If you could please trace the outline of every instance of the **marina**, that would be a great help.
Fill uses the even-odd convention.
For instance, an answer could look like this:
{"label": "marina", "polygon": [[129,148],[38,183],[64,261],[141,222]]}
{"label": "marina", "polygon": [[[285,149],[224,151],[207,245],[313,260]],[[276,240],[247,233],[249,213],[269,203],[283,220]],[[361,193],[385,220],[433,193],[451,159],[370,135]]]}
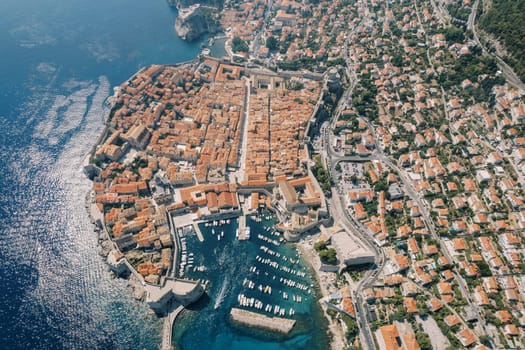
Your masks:
{"label": "marina", "polygon": [[204,241],[204,238],[200,229],[198,225],[194,223],[193,226],[194,229],[196,233],[198,238],[200,242]]}
{"label": "marina", "polygon": [[[285,322],[288,326],[281,325],[280,329],[290,329],[285,332],[277,331],[286,337],[292,343],[301,340],[305,345],[300,348],[326,348],[327,341],[326,337],[313,337],[314,330],[323,324],[323,316],[317,301],[317,290],[312,283],[313,279],[310,269],[301,258],[294,245],[286,243],[274,229],[275,218],[269,211],[263,211],[258,215],[245,217],[245,229],[249,229],[255,239],[249,240],[239,240],[239,232],[243,217],[229,222],[219,220],[203,223],[199,226],[205,241],[199,240],[194,230],[188,231],[184,238],[187,262],[184,268],[185,278],[209,280],[207,291],[209,301],[198,314],[184,313],[179,321],[183,323],[187,317],[188,329],[174,337],[175,343],[184,349],[212,347],[218,346],[214,339],[232,339],[236,333],[253,336],[258,328],[258,342],[265,344],[262,348],[281,348],[283,340],[263,331],[276,331],[267,326],[270,320],[275,323]],[[227,320],[234,321],[235,327]],[[201,325],[197,330],[196,323]]]}

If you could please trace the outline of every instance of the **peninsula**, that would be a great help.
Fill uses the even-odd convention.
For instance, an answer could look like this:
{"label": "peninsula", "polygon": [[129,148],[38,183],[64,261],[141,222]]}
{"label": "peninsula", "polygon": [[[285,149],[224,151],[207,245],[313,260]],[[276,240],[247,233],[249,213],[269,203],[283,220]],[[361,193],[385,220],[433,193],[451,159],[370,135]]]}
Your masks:
{"label": "peninsula", "polygon": [[[166,316],[199,299],[206,287],[204,281],[184,279],[188,255],[182,232],[194,229],[203,240],[198,224],[241,217],[239,239],[249,239],[249,233],[244,232],[245,216],[257,212],[261,202],[277,214],[280,222],[275,229],[287,240],[297,241],[303,233],[330,222],[323,191],[309,168],[309,155],[305,141],[310,124],[322,104],[322,92],[328,89],[322,75],[287,72],[278,74],[258,66],[246,67],[207,57],[201,57],[190,63],[177,66],[152,66],[144,68],[116,89],[112,101],[112,107],[104,137],[94,150],[89,164],[85,168],[93,180],[93,202],[100,227],[107,235],[110,249],[107,259],[109,265],[116,274],[123,276],[131,275],[144,289],[142,296],[158,316]],[[241,313],[244,325],[256,323],[265,329],[269,323],[267,318],[251,313]]]}
{"label": "peninsula", "polygon": [[[278,217],[274,233],[281,239],[294,242],[315,269],[323,296],[320,301],[331,328],[333,349],[474,349],[523,347],[525,322],[524,287],[525,169],[525,84],[490,46],[475,22],[483,7],[479,1],[399,0],[384,2],[362,0],[308,1],[304,2],[259,0],[247,3],[226,2],[220,12],[220,25],[225,34],[227,58],[213,59],[204,55],[184,66],[148,66],[116,89],[107,129],[86,169],[93,179],[93,201],[113,250],[107,258],[116,273],[131,273],[149,289],[146,300],[162,316],[176,305],[193,302],[205,291],[205,282],[184,278],[189,254],[179,233],[195,231],[200,239],[199,223],[221,222],[239,217],[239,239],[250,239],[245,218],[264,206]],[[268,317],[286,315],[285,311],[240,293],[238,301],[243,311],[231,310],[231,317],[242,323],[271,329]],[[194,6],[181,17],[191,18],[193,11],[202,7],[189,1],[184,7]],[[270,286],[260,286],[262,293],[271,294]],[[287,279],[280,281],[304,288]],[[266,246],[267,255],[277,254]]]}
{"label": "peninsula", "polygon": [[184,40],[190,42],[199,39],[202,35],[209,34],[213,34],[217,32],[221,29],[220,22],[220,18],[223,0],[167,0],[170,6],[177,9],[178,13],[174,27],[177,34]]}

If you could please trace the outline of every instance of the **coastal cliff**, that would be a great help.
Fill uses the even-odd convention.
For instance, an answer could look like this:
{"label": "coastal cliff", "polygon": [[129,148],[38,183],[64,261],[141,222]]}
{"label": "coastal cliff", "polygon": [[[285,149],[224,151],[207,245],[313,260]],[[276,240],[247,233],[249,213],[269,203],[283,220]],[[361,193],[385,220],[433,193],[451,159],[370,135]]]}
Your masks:
{"label": "coastal cliff", "polygon": [[190,6],[198,4],[203,5],[209,6],[211,7],[222,8],[223,2],[225,1],[221,0],[167,0],[169,5],[178,9],[190,7]]}
{"label": "coastal cliff", "polygon": [[210,33],[212,34],[217,32],[220,28],[220,23],[219,19],[220,15],[220,10],[223,5],[223,0],[167,0],[169,5],[178,9],[179,13],[175,23],[175,31],[182,39],[190,42],[196,40],[205,34]]}
{"label": "coastal cliff", "polygon": [[175,23],[175,31],[182,39],[190,42],[196,40],[205,34],[210,33],[212,34],[217,32],[220,28],[219,15],[219,10],[215,8],[197,4],[191,6],[188,8],[179,8],[179,14]]}

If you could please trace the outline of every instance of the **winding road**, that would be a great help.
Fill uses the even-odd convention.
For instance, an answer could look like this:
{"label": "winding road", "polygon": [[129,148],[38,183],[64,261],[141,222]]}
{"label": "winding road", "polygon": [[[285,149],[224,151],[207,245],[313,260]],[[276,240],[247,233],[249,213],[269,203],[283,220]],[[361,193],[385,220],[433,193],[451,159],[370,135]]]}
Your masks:
{"label": "winding road", "polygon": [[483,52],[488,55],[493,57],[497,61],[503,76],[504,76],[508,83],[509,83],[519,90],[521,94],[525,94],[525,85],[520,79],[510,66],[502,59],[498,55],[490,53],[486,48],[481,42],[479,38],[475,21],[476,19],[477,9],[479,5],[479,0],[476,0],[472,7],[472,9],[467,22],[467,27],[472,33],[476,44],[480,46]]}

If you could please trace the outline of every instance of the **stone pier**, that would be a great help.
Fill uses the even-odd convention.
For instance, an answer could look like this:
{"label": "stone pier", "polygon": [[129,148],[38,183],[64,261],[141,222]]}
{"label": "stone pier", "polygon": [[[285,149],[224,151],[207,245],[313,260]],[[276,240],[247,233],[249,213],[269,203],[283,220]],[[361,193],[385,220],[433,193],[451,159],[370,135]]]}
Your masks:
{"label": "stone pier", "polygon": [[172,339],[173,327],[175,320],[180,313],[185,308],[181,305],[173,310],[165,317],[163,327],[163,336],[162,341],[161,350],[174,350],[172,343]]}
{"label": "stone pier", "polygon": [[230,314],[233,320],[242,324],[249,326],[267,329],[273,331],[285,334],[289,334],[295,325],[296,321],[292,319],[283,318],[279,317],[269,317],[265,315],[241,309],[237,308],[232,308]]}

